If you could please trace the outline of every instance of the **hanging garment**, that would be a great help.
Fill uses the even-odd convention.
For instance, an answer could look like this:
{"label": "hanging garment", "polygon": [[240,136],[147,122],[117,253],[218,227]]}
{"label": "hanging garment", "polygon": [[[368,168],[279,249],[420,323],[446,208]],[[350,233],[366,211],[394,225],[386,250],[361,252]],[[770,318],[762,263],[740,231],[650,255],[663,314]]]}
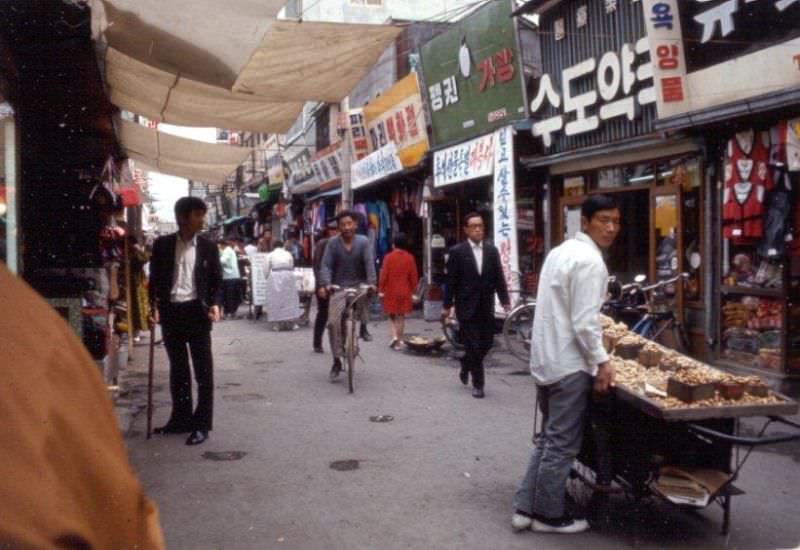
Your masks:
{"label": "hanging garment", "polygon": [[723,208],[723,233],[725,237],[739,243],[748,243],[762,237],[763,233],[764,195],[766,190],[772,189],[773,182],[767,162],[769,157],[768,140],[765,132],[757,132],[751,129],[734,135],[728,142],[725,165]]}
{"label": "hanging garment", "polygon": [[792,228],[790,221],[791,208],[790,193],[782,188],[778,188],[769,193],[766,202],[766,213],[764,217],[764,237],[758,248],[758,253],[763,257],[773,257],[782,256],[785,250],[786,237],[791,237]]}

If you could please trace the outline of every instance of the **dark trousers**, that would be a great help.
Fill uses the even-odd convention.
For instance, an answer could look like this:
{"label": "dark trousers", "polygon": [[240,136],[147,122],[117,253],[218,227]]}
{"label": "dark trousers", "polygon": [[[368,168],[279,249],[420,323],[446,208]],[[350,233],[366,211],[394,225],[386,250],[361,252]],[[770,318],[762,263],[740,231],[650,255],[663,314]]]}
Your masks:
{"label": "dark trousers", "polygon": [[223,307],[225,315],[234,315],[238,309],[241,301],[241,284],[239,279],[223,279],[224,301]]}
{"label": "dark trousers", "polygon": [[[163,338],[170,364],[170,388],[172,400],[172,411],[168,424],[192,430],[211,430],[213,411],[213,365],[210,330],[211,326],[205,309],[198,300],[179,304],[171,304],[160,309]],[[190,355],[197,388],[197,407],[193,410],[189,357]]]}
{"label": "dark trousers", "polygon": [[494,336],[494,318],[472,319],[464,321],[459,320],[462,339],[466,351],[461,361],[461,370],[469,372],[472,378],[473,388],[484,389],[484,372],[483,361],[493,344]]}
{"label": "dark trousers", "polygon": [[317,312],[314,325],[313,342],[313,346],[317,348],[322,346],[322,339],[328,318],[329,304],[329,298],[320,298],[317,294]]}

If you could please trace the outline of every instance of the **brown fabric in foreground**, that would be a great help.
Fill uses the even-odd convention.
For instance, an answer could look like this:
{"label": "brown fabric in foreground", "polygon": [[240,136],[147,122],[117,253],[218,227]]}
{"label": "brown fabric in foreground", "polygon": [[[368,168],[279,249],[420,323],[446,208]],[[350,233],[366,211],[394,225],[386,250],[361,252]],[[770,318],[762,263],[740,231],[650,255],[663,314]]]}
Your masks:
{"label": "brown fabric in foreground", "polygon": [[0,318],[0,488],[0,547],[23,548],[50,548],[54,547],[159,549],[164,547],[156,507],[145,495],[130,466],[112,407],[98,369],[78,338],[53,309],[26,284],[12,275],[0,261],[0,304],[4,313]]}

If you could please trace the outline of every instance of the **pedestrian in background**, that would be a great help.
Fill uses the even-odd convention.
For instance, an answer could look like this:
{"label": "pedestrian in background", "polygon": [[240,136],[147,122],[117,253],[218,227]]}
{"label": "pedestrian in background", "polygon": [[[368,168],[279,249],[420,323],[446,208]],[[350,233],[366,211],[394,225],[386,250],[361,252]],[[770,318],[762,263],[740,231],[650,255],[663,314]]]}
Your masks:
{"label": "pedestrian in background", "polygon": [[466,352],[461,360],[460,381],[467,386],[471,375],[473,386],[473,398],[484,398],[484,373],[483,360],[491,348],[494,338],[495,293],[507,313],[510,309],[509,297],[498,250],[492,244],[484,242],[485,227],[482,216],[475,211],[464,217],[464,231],[468,239],[450,248],[446,268],[446,284],[442,316],[445,321],[450,316],[451,308],[455,303],[455,313],[459,323]]}
{"label": "pedestrian in background", "polygon": [[265,276],[267,281],[266,296],[266,303],[268,318],[273,330],[292,330],[297,328],[295,321],[301,314],[296,278],[294,272],[294,261],[291,254],[284,249],[282,241],[275,241],[272,252],[267,255],[265,270]]}
{"label": "pedestrian in background", "polygon": [[223,240],[221,243],[220,261],[222,266],[222,272],[224,296],[224,318],[230,319],[234,318],[239,306],[241,298],[240,281],[241,279],[238,262],[238,257],[234,247],[232,240]]}
{"label": "pedestrian in background", "polygon": [[[179,228],[179,232],[156,239],[151,260],[150,296],[153,312],[153,321],[161,323],[163,338],[170,364],[170,387],[172,399],[172,411],[167,424],[154,430],[155,434],[190,433],[186,445],[196,445],[207,440],[212,426],[213,404],[213,364],[210,334],[212,323],[220,319],[219,306],[222,288],[222,271],[218,249],[212,242],[198,235],[204,224],[204,218],[207,208],[204,201],[196,197],[183,197],[175,203],[175,215]],[[197,383],[197,406],[193,413],[189,354],[191,354],[194,377]]]}
{"label": "pedestrian in background", "polygon": [[72,329],[32,288],[9,272],[0,261],[0,301],[7,313],[0,317],[0,395],[0,431],[2,443],[0,460],[0,548],[133,548],[162,549],[164,544],[156,506],[148,499],[133,472],[108,393],[95,363]]}
{"label": "pedestrian in background", "polygon": [[[267,253],[271,251],[272,241],[272,232],[266,229],[259,238],[257,242],[257,253]],[[263,314],[263,305],[256,305],[254,309],[255,309],[255,318],[256,320],[260,319]]]}
{"label": "pedestrian in background", "polygon": [[389,316],[389,320],[391,340],[390,347],[396,350],[400,348],[404,332],[405,316],[412,311],[412,295],[418,283],[418,274],[414,257],[407,250],[408,245],[406,234],[397,232],[393,240],[393,250],[385,256],[379,279],[379,293],[383,300],[384,313]]}
{"label": "pedestrian in background", "polygon": [[323,297],[319,292],[321,285],[321,275],[320,271],[324,254],[325,248],[330,238],[338,235],[338,229],[336,221],[333,221],[328,224],[321,237],[316,243],[314,248],[312,265],[315,279],[315,291],[317,302],[317,312],[315,320],[313,335],[313,348],[316,353],[324,353],[322,345],[322,339],[328,318],[329,296]]}

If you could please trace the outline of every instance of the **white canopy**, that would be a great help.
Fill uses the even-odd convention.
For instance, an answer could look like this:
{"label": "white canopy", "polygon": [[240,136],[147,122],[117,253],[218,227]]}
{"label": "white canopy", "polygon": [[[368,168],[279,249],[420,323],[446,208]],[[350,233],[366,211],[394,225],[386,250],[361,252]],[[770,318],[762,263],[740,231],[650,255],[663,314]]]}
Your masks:
{"label": "white canopy", "polygon": [[117,119],[116,123],[119,142],[125,154],[146,169],[167,174],[208,183],[220,183],[240,165],[252,151],[250,148],[215,144],[174,136],[133,122]]}
{"label": "white canopy", "polygon": [[260,45],[271,20],[276,17],[287,0],[92,0],[92,29],[94,38],[148,65],[212,85],[230,89],[239,73],[254,51]]}
{"label": "white canopy", "polygon": [[205,84],[166,72],[138,61],[109,46],[105,58],[106,78],[111,102],[117,106],[159,122],[188,126],[205,126],[256,132],[275,133],[286,133],[299,115],[303,107],[303,102],[274,103],[249,94],[237,94],[222,88]]}
{"label": "white canopy", "polygon": [[392,43],[402,30],[399,26],[272,20],[260,46],[240,73],[233,87],[234,92],[250,93],[276,101],[294,101],[298,100],[332,102],[340,102],[370,70],[387,47]]}

